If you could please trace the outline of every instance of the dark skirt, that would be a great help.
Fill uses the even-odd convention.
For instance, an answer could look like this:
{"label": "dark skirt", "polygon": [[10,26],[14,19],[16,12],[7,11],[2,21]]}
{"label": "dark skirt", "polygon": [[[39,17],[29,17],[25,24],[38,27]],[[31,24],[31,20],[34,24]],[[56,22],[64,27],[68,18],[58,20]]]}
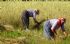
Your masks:
{"label": "dark skirt", "polygon": [[22,14],[21,20],[22,18],[22,23],[25,29],[28,28],[29,28],[29,15],[28,11],[25,10]]}
{"label": "dark skirt", "polygon": [[51,30],[51,25],[49,20],[44,23],[44,27],[42,28],[44,28],[44,32],[43,32],[45,37],[47,37],[49,39],[54,38],[54,34]]}

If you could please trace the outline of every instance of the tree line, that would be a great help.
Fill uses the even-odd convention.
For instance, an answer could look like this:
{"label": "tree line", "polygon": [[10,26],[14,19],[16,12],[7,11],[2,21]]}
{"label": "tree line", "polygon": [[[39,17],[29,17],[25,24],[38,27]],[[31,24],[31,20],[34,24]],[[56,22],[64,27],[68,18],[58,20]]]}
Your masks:
{"label": "tree line", "polygon": [[70,0],[0,0],[1,1],[70,1]]}

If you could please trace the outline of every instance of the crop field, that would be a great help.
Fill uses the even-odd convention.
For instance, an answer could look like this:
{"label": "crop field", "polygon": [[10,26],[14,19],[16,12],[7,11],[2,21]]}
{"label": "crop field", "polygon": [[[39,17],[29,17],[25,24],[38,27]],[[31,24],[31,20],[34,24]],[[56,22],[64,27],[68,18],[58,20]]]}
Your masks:
{"label": "crop field", "polygon": [[[34,2],[29,1],[29,2],[15,1],[4,1],[6,2],[1,1],[0,4],[0,44],[70,44],[70,18],[69,20],[70,16],[70,2],[66,1],[67,2],[61,1],[62,2],[58,1],[49,1],[45,2],[39,1],[36,2],[32,1]],[[43,34],[43,23],[41,24],[40,29],[32,29],[32,25],[33,27],[35,23],[34,22],[32,18],[30,16],[30,23],[29,27],[30,31],[28,32],[26,32],[23,28],[21,20],[21,16],[22,12],[26,9],[39,9],[40,10],[40,14],[37,16],[37,20],[40,21],[44,19],[45,19],[46,21],[48,16],[48,19],[59,18],[57,17],[62,17],[66,18],[65,29],[68,33],[68,37],[64,39],[60,38],[59,38],[57,35],[56,40],[46,40],[48,39],[44,37]],[[62,32],[59,30],[57,30],[58,34],[57,32],[58,35],[62,35]]]}

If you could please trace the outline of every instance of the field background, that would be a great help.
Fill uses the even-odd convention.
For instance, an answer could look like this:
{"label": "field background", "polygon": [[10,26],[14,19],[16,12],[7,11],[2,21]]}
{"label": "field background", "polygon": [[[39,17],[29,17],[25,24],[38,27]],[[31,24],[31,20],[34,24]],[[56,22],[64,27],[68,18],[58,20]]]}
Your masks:
{"label": "field background", "polygon": [[[29,25],[30,29],[30,32],[25,32],[22,26],[21,17],[22,11],[24,11],[26,9],[39,9],[40,10],[40,14],[41,15],[37,16],[37,20],[40,21],[44,19],[47,19],[48,16],[48,19],[56,18],[61,17],[63,17],[67,19],[66,21],[65,28],[69,34],[70,32],[70,27],[69,29],[70,25],[70,18],[69,20],[70,16],[70,2],[66,1],[67,2],[61,1],[62,2],[58,1],[52,1],[42,2],[40,1],[36,2],[32,2],[28,1],[30,2],[15,1],[8,1],[2,2],[1,0],[0,5],[0,31],[1,29],[0,36],[0,44],[70,44],[70,36],[69,36],[64,40],[57,37],[58,38],[54,41],[50,40],[46,40],[43,36],[43,26],[41,26],[40,30],[34,29],[36,30],[32,29],[31,29],[34,24],[34,22],[32,18],[29,19],[31,19],[30,22],[30,27]],[[63,33],[59,31],[58,33],[60,35],[59,33]]]}

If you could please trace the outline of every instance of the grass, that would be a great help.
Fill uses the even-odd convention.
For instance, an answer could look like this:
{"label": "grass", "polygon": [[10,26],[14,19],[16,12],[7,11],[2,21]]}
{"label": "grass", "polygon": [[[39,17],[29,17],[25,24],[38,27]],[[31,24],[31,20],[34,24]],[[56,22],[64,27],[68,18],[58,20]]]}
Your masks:
{"label": "grass", "polygon": [[[44,19],[47,19],[48,16],[49,19],[61,17],[65,17],[67,20],[66,25],[65,23],[65,28],[69,34],[70,32],[70,27],[69,29],[70,25],[70,19],[69,21],[70,15],[70,11],[69,13],[70,7],[70,2],[62,2],[64,1],[60,2],[56,1],[52,2],[48,1],[49,2],[26,2],[18,1],[20,2],[16,1],[12,2],[14,1],[7,1],[5,2],[0,2],[0,24],[2,25],[9,25],[7,26],[4,26],[7,28],[5,29],[10,29],[8,30],[6,30],[2,32],[0,32],[0,44],[70,44],[69,40],[70,42],[70,37],[68,37],[64,40],[57,37],[57,39],[53,41],[52,40],[48,40],[43,37],[43,26],[41,26],[40,30],[34,29],[36,30],[32,29],[31,29],[34,24],[34,22],[32,18],[29,19],[31,19],[30,22],[30,30],[31,28],[30,32],[25,32],[23,28],[22,30],[21,16],[22,11],[26,9],[33,8],[31,9],[36,9],[36,8],[40,10],[40,14],[41,15],[37,16],[37,20],[40,21]],[[8,31],[11,30],[13,30],[14,28],[14,31]],[[60,34],[60,31],[57,33]],[[11,27],[7,27],[9,26],[10,26]]]}

